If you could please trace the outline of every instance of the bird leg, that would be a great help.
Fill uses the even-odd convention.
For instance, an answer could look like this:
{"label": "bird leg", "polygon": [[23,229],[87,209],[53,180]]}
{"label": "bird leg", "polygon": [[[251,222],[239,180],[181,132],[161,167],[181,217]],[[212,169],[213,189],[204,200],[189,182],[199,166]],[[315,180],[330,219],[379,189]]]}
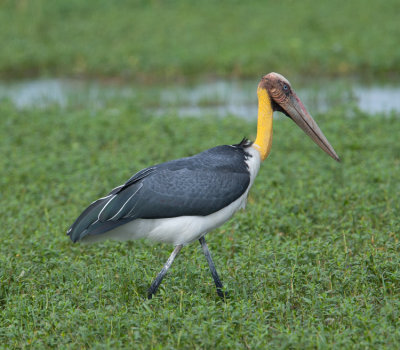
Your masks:
{"label": "bird leg", "polygon": [[152,299],[153,294],[154,295],[162,281],[168,270],[172,264],[174,260],[179,253],[183,246],[184,245],[177,245],[165,264],[157,276],[152,283],[149,289],[148,290],[148,299]]}
{"label": "bird leg", "polygon": [[220,279],[216,270],[215,265],[212,259],[211,255],[204,237],[200,237],[199,241],[201,245],[205,256],[209,265],[210,270],[216,286],[218,296],[220,296],[224,300],[227,295],[227,293],[223,291],[223,285]]}

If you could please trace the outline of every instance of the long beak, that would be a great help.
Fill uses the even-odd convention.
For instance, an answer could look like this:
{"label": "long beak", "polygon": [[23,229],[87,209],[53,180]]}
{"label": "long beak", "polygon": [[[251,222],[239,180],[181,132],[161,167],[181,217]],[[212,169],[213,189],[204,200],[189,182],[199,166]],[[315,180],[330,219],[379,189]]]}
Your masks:
{"label": "long beak", "polygon": [[330,156],[337,161],[340,162],[340,159],[329,142],[320,129],[317,124],[311,116],[306,109],[303,104],[293,91],[288,102],[283,106],[286,113],[316,144]]}

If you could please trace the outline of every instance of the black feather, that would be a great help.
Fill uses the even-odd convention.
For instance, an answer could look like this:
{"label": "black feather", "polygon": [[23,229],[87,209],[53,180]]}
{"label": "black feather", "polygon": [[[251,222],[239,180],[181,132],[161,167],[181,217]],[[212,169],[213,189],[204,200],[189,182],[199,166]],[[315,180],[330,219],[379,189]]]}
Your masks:
{"label": "black feather", "polygon": [[235,144],[234,146],[243,148],[247,148],[251,146],[252,146],[253,142],[251,141],[245,137],[244,137],[239,144]]}
{"label": "black feather", "polygon": [[205,151],[194,156],[175,160],[144,169],[135,174],[123,185],[112,190],[108,196],[93,203],[81,214],[68,231],[71,238],[74,242],[88,235],[100,234],[106,232],[135,219],[150,219],[167,218],[183,216],[204,216],[209,215],[227,206],[241,196],[248,188],[250,181],[250,176],[246,161],[249,155],[246,150],[252,143],[244,138],[239,144],[231,146],[219,146]]}

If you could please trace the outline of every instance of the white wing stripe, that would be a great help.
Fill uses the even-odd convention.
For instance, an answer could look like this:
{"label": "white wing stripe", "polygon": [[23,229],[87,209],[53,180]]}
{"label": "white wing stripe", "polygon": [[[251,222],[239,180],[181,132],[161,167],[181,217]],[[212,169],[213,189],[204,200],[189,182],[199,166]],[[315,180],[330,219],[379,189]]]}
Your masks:
{"label": "white wing stripe", "polygon": [[91,205],[98,201],[109,198],[111,195],[106,195],[108,196],[102,197],[94,201],[89,205]]}
{"label": "white wing stripe", "polygon": [[113,195],[107,202],[99,213],[98,215],[98,219],[100,222],[100,217],[102,213],[104,210],[108,205],[116,196],[117,195]]}
{"label": "white wing stripe", "polygon": [[112,218],[108,219],[109,220],[107,221],[112,220],[122,211],[125,206],[133,197],[142,187],[143,185],[143,183],[140,183],[140,185],[136,191],[129,197],[120,209]]}

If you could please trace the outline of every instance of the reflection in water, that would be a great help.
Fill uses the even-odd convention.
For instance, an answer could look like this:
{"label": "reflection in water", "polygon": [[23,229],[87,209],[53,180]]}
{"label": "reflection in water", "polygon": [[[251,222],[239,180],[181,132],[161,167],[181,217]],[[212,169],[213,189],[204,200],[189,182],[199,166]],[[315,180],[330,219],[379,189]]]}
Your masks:
{"label": "reflection in water", "polygon": [[389,113],[393,111],[400,112],[400,87],[398,86],[395,87],[391,86],[377,86],[367,87],[359,86],[353,90],[358,102],[358,106],[364,111],[371,114],[384,112],[385,113]]}
{"label": "reflection in water", "polygon": [[[107,85],[92,81],[88,82],[83,81],[56,79],[39,79],[27,81],[6,83],[0,83],[0,100],[9,99],[19,108],[39,107],[44,108],[55,103],[63,108],[73,105],[84,105],[94,109],[100,108],[110,100],[129,100],[138,101],[152,113],[157,115],[170,114],[176,114],[180,116],[201,116],[206,114],[220,116],[233,115],[245,118],[252,119],[256,116],[257,110],[256,96],[255,91],[257,83],[253,81],[216,81],[209,83],[202,83],[195,85],[176,85],[149,87],[143,87],[136,85]],[[338,105],[348,104],[350,102],[356,103],[362,111],[373,114],[400,111],[400,87],[387,85],[375,86],[367,86],[345,82],[338,80],[315,84],[306,89],[296,89],[297,93],[305,103],[309,110],[314,113],[326,111]]]}

